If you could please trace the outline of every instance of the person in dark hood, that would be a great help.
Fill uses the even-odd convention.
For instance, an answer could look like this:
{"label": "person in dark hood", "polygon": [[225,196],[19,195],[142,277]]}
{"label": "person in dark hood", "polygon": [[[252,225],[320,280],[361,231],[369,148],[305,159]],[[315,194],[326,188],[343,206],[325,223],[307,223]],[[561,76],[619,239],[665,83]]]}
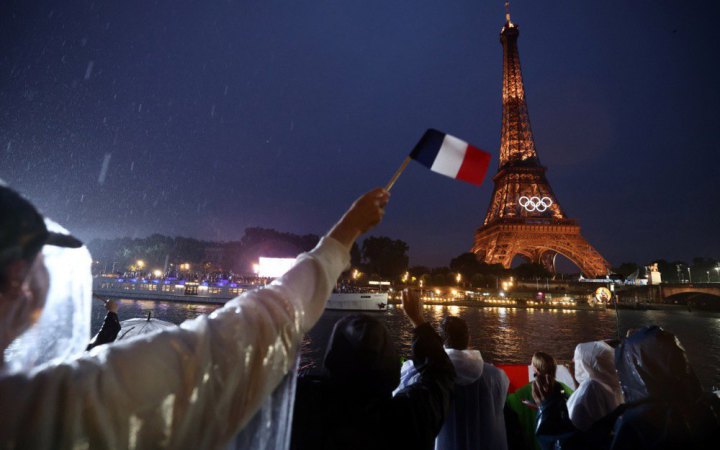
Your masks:
{"label": "person in dark hood", "polygon": [[413,332],[412,359],[420,375],[417,382],[405,388],[393,397],[391,392],[400,383],[400,358],[384,324],[369,315],[350,315],[339,320],[334,327],[323,363],[325,374],[301,377],[298,382],[292,432],[291,449],[431,449],[448,411],[455,375],[453,367],[442,347],[442,340],[422,316],[420,301],[416,293],[405,291],[403,295],[404,312],[415,328]]}
{"label": "person in dark hood", "polygon": [[114,300],[110,299],[106,300],[100,299],[103,303],[107,312],[102,326],[98,333],[92,338],[86,349],[88,351],[98,346],[114,342],[116,339],[122,327],[121,326],[117,312],[118,312],[118,303]]}
{"label": "person in dark hood", "polygon": [[[491,364],[484,362],[479,350],[469,349],[469,332],[466,321],[459,317],[447,316],[441,323],[441,335],[444,341],[444,347],[456,371],[455,390],[451,403],[451,409],[445,422],[437,437],[435,444],[435,450],[475,449],[507,450],[506,428],[503,410],[509,385],[509,379],[505,373]],[[417,380],[419,374],[411,361],[406,361],[402,368],[400,389],[410,385]]]}
{"label": "person in dark hood", "polygon": [[625,402],[608,415],[594,424],[587,432],[581,432],[574,428],[570,422],[564,402],[549,394],[543,380],[539,378],[533,387],[533,395],[541,406],[536,430],[539,438],[548,448],[619,449],[716,449],[720,440],[720,399],[712,393],[703,392],[700,383],[688,361],[684,348],[674,335],[655,325],[639,329],[620,344],[615,353],[615,363]]}

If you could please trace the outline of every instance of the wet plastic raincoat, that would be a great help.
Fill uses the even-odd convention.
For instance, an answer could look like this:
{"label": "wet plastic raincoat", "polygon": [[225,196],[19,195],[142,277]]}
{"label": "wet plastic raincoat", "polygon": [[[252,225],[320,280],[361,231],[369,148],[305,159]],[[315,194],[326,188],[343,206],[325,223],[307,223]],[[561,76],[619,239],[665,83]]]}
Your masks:
{"label": "wet plastic raincoat", "polygon": [[[506,434],[505,421],[503,412],[510,380],[503,371],[488,363],[484,362],[480,352],[476,350],[461,350],[445,348],[456,372],[455,388],[449,413],[435,441],[435,450],[472,449],[504,450],[508,448]],[[402,368],[400,389],[414,383],[419,375],[412,361],[406,361]]]}
{"label": "wet plastic raincoat", "polygon": [[[14,364],[10,361],[0,379],[0,448],[219,448],[229,443],[253,416],[293,366],[302,336],[319,319],[336,279],[349,263],[349,252],[333,238],[324,237],[314,250],[299,257],[294,267],[283,276],[264,288],[244,293],[211,314],[187,321],[177,328],[94,349],[87,355],[48,364]],[[82,293],[87,299],[87,323],[79,351],[83,350],[89,336],[89,291]],[[13,347],[18,358],[35,343]],[[89,264],[83,269],[89,278]]]}
{"label": "wet plastic raincoat", "polygon": [[574,357],[575,377],[579,384],[578,388],[570,397],[567,402],[568,413],[574,426],[581,430],[587,430],[595,422],[610,413],[623,402],[623,398],[614,364],[615,350],[603,341],[596,341],[578,344],[575,350]]}
{"label": "wet plastic raincoat", "polygon": [[564,402],[554,396],[547,399],[541,404],[536,433],[544,448],[583,449],[716,449],[720,440],[720,400],[712,393],[704,392],[688,361],[684,350],[674,335],[656,326],[642,328],[623,341],[616,351],[615,362],[624,397],[626,402],[583,432],[574,427],[569,420]]}

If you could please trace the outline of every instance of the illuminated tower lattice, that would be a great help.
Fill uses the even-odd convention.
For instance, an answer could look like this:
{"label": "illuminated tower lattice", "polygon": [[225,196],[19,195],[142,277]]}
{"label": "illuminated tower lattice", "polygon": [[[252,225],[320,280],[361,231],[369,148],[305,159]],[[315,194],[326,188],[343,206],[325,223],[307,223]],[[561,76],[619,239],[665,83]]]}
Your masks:
{"label": "illuminated tower lattice", "polygon": [[609,263],[580,235],[580,228],[576,221],[567,217],[561,208],[545,176],[546,168],[541,165],[538,158],[529,119],[517,45],[519,31],[517,25],[511,23],[509,11],[500,35],[503,51],[503,106],[499,169],[493,180],[495,185],[492,197],[483,225],[476,230],[473,251],[481,260],[491,264],[499,263],[509,269],[514,256],[520,255],[532,262],[540,263],[554,273],[556,254],[561,254],[576,264],[587,277],[601,276],[608,273]]}

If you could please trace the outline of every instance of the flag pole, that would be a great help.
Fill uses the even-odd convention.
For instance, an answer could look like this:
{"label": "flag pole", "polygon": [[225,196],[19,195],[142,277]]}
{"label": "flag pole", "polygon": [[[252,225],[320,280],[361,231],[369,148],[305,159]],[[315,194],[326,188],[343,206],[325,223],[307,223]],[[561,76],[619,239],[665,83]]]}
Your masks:
{"label": "flag pole", "polygon": [[410,156],[407,156],[401,165],[390,180],[385,187],[385,190],[389,192],[397,180],[408,164],[410,162],[411,158]]}

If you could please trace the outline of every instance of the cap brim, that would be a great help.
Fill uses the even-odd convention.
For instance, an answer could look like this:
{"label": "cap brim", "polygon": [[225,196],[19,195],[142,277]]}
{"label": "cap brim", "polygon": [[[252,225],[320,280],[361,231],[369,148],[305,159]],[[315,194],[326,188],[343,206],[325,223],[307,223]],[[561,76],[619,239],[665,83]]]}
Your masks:
{"label": "cap brim", "polygon": [[68,234],[64,234],[52,232],[48,232],[48,236],[45,242],[45,245],[50,245],[59,247],[72,248],[78,248],[83,246],[83,243],[78,239]]}

